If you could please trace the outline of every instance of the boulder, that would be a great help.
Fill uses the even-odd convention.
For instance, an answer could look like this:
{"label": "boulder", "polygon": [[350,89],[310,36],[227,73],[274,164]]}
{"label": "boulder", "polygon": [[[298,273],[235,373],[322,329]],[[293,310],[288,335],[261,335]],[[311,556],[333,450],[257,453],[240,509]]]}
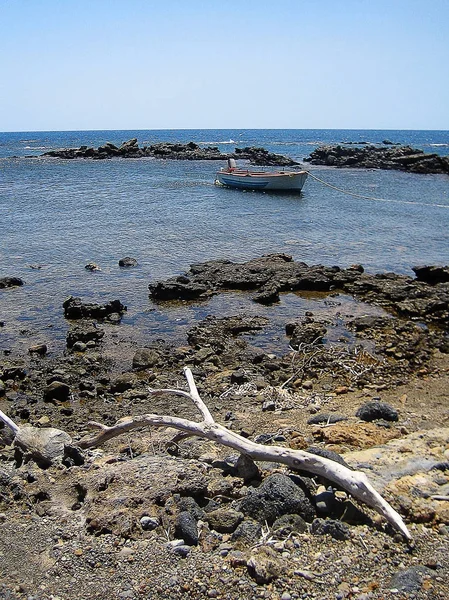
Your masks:
{"label": "boulder", "polygon": [[417,281],[422,281],[434,285],[440,283],[444,283],[449,282],[449,266],[416,266],[411,269],[415,272]]}
{"label": "boulder", "polygon": [[53,428],[38,428],[29,426],[19,427],[19,429],[14,440],[14,445],[23,450],[26,454],[31,456],[37,462],[43,466],[48,466],[54,462],[63,458],[66,446],[71,445],[71,438],[66,432]]}
{"label": "boulder", "polygon": [[61,402],[65,402],[69,400],[71,395],[71,391],[69,386],[65,383],[60,381],[54,381],[45,388],[44,393],[44,400],[48,402],[58,401]]}
{"label": "boulder", "polygon": [[8,288],[10,287],[23,286],[24,284],[23,280],[17,277],[3,277],[1,278],[0,279],[0,289]]}
{"label": "boulder", "polygon": [[159,353],[155,350],[150,348],[141,348],[136,351],[133,358],[132,363],[133,369],[140,370],[151,368],[157,364],[161,357]]}
{"label": "boulder", "polygon": [[137,266],[138,263],[136,259],[131,257],[125,257],[119,260],[119,266],[122,267],[132,267]]}
{"label": "boulder", "polygon": [[364,403],[357,411],[356,414],[361,420],[369,422],[382,419],[386,421],[398,421],[398,411],[386,403],[375,401]]}
{"label": "boulder", "polygon": [[298,514],[307,521],[311,521],[315,515],[315,512],[311,502],[302,489],[298,486],[287,476],[280,473],[275,473],[265,479],[258,488],[251,488],[247,496],[241,500],[239,509],[246,515],[262,523],[272,524],[276,519],[285,514]]}
{"label": "boulder", "polygon": [[87,318],[104,319],[112,315],[116,314],[120,316],[127,311],[127,307],[121,303],[121,301],[116,299],[103,304],[89,303],[85,303],[78,297],[71,296],[63,302],[64,316],[68,319],[82,319]]}
{"label": "boulder", "polygon": [[104,330],[94,323],[82,323],[84,324],[71,326],[67,334],[67,347],[72,348],[77,341],[86,344],[93,342],[96,346],[104,336]]}

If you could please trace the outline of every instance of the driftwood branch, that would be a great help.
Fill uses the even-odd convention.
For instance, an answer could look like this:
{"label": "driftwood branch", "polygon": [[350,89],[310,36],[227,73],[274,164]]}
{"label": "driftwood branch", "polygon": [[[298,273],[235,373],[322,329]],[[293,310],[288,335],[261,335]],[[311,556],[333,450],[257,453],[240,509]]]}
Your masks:
{"label": "driftwood branch", "polygon": [[293,470],[303,470],[323,477],[335,483],[354,497],[371,507],[384,517],[392,526],[403,534],[405,538],[411,539],[411,535],[401,517],[393,508],[372,486],[364,473],[352,470],[334,461],[306,452],[278,446],[267,446],[253,442],[215,422],[211,414],[199,395],[190,369],[186,367],[184,371],[189,386],[190,394],[179,390],[150,390],[155,394],[171,393],[190,397],[201,413],[204,420],[200,423],[176,417],[148,414],[121,419],[114,425],[109,427],[99,423],[90,423],[100,431],[91,437],[83,438],[78,445],[82,448],[98,447],[109,440],[124,433],[147,426],[171,427],[187,434],[205,438],[234,449],[250,457],[254,460],[276,462],[286,465]]}

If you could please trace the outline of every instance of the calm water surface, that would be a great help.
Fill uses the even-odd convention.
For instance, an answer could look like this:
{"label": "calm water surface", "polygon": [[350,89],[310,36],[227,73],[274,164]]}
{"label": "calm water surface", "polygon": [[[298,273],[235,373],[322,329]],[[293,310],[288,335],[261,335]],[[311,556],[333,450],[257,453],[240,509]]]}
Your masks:
{"label": "calm water surface", "polygon": [[[245,295],[229,294],[206,304],[165,308],[151,304],[147,295],[148,282],[183,272],[194,262],[222,258],[241,261],[270,252],[286,252],[308,263],[346,266],[361,262],[369,272],[393,271],[412,274],[411,267],[416,264],[449,264],[449,176],[418,175],[386,171],[310,167],[311,173],[337,187],[377,199],[369,200],[346,195],[309,178],[301,196],[284,196],[219,188],[213,185],[215,171],[222,165],[211,161],[159,161],[151,159],[121,159],[101,161],[71,161],[24,157],[60,147],[97,146],[107,141],[119,143],[136,136],[142,145],[165,140],[217,145],[224,151],[255,144],[302,161],[318,144],[351,141],[381,142],[384,138],[446,155],[449,151],[449,132],[337,131],[312,130],[230,131],[191,131],[0,133],[0,276],[19,276],[26,282],[23,288],[0,291],[0,349],[26,347],[39,340],[51,340],[57,349],[63,347],[67,324],[62,317],[62,302],[70,293],[95,302],[118,298],[130,309],[121,327],[138,330],[143,338],[179,336],[189,324],[209,313],[222,314],[245,309],[261,315],[264,309],[253,306]],[[281,314],[294,316],[312,308],[319,311],[325,299],[304,300],[290,294],[281,305]],[[127,270],[118,268],[118,260],[126,255],[137,258],[139,267]],[[92,261],[100,265],[101,272],[90,273],[83,266]]]}

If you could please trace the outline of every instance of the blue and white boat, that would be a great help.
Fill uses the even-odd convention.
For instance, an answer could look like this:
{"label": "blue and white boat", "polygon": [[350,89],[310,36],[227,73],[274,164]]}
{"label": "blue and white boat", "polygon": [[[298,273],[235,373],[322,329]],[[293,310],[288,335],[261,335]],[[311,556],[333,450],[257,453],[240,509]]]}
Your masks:
{"label": "blue and white boat", "polygon": [[228,187],[249,190],[264,190],[294,192],[300,192],[305,184],[308,174],[306,171],[288,171],[282,170],[269,172],[265,171],[252,171],[237,168],[234,159],[228,159],[228,168],[223,168],[216,173],[215,184],[222,185]]}

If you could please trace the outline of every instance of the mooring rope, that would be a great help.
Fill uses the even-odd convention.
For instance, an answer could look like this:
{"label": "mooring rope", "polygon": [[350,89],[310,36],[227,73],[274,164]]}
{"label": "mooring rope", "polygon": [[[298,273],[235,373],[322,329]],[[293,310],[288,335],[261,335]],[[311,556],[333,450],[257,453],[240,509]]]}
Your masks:
{"label": "mooring rope", "polygon": [[330,188],[345,194],[353,196],[359,198],[374,201],[389,203],[406,204],[410,204],[414,205],[434,207],[445,208],[449,208],[449,205],[442,204],[438,204],[424,203],[412,201],[389,199],[369,196],[360,194],[343,189],[333,185],[325,181],[314,175],[310,171],[306,171],[310,177]]}

